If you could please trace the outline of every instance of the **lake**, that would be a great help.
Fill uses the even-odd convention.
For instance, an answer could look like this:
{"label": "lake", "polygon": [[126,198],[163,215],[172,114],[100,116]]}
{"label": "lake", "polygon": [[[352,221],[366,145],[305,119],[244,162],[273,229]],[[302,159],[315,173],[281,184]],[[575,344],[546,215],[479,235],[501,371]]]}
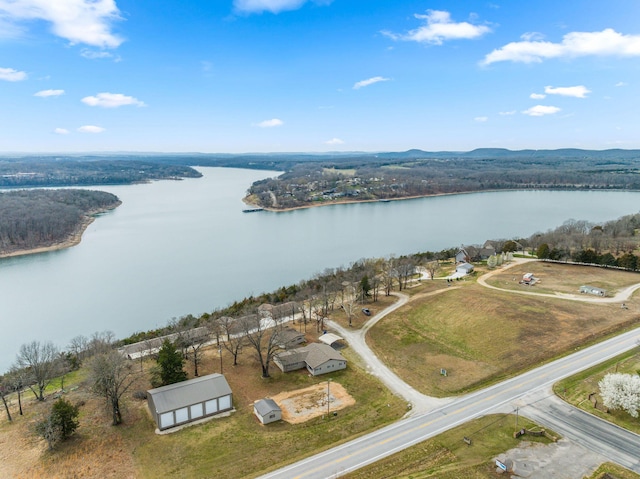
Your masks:
{"label": "lake", "polygon": [[245,297],[299,282],[329,267],[347,265],[359,258],[398,255],[428,250],[435,251],[464,244],[480,244],[489,239],[525,237],[558,226],[568,219],[603,221],[638,212],[640,192],[597,191],[589,192],[535,191],[486,192],[398,201],[327,206],[279,213],[265,212],[243,213],[242,196],[253,181],[276,174],[272,172],[219,168],[199,168],[204,178],[124,186],[94,187],[118,195],[123,205],[99,217],[87,229],[80,244],[65,250],[0,260],[0,317],[3,325],[0,340],[0,373],[9,367],[22,343],[49,340],[64,348],[72,337],[110,329],[119,337],[165,325],[171,318],[211,311]]}

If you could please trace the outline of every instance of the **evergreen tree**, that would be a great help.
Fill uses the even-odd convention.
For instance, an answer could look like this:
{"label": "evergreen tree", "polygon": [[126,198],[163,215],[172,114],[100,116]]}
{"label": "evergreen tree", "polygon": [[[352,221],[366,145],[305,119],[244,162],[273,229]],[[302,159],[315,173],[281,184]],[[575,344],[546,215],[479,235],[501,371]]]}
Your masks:
{"label": "evergreen tree", "polygon": [[165,339],[158,353],[158,357],[157,361],[159,368],[159,381],[158,382],[160,386],[171,384],[183,381],[187,379],[187,375],[183,368],[184,363],[184,359],[173,343]]}

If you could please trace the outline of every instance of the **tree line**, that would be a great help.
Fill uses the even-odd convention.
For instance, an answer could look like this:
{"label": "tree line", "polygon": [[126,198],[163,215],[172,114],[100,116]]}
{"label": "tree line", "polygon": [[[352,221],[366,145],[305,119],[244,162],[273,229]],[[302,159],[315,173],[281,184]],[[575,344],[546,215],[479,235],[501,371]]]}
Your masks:
{"label": "tree line", "polygon": [[0,193],[0,254],[53,245],[67,240],[76,232],[88,215],[114,208],[120,204],[119,199],[113,194],[100,191],[76,190],[63,189],[57,190],[38,190],[13,190]]}
{"label": "tree line", "polygon": [[13,157],[0,157],[0,187],[11,188],[102,185],[111,184],[130,184],[162,179],[198,178],[202,176],[198,171],[184,164],[165,164],[135,156],[103,157],[75,157],[25,156]]}

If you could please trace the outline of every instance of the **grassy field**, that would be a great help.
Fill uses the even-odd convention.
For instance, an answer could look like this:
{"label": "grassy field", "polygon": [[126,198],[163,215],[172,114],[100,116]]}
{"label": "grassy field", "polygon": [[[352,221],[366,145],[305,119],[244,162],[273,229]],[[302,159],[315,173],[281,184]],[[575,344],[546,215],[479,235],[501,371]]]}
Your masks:
{"label": "grassy field", "polygon": [[[501,453],[520,445],[523,440],[548,444],[549,440],[544,437],[525,436],[518,439],[513,438],[515,419],[512,415],[490,415],[472,421],[354,472],[343,477],[350,479],[410,478],[417,479],[435,478],[442,479],[492,479],[500,476],[495,472],[495,463],[492,459]],[[533,428],[538,426],[520,416],[519,427]],[[472,440],[471,447],[462,441],[465,436]]]}
{"label": "grassy field", "polygon": [[[247,349],[240,359],[240,365],[233,367],[229,357],[223,357],[224,373],[233,391],[235,412],[228,417],[219,418],[169,434],[160,436],[154,433],[155,426],[147,410],[146,401],[135,401],[131,396],[134,391],[147,389],[149,385],[145,377],[127,394],[123,425],[112,428],[103,400],[91,395],[84,386],[69,377],[65,380],[65,388],[74,390],[64,396],[73,403],[82,402],[80,426],[75,436],[52,453],[47,452],[43,442],[31,433],[34,422],[45,412],[51,401],[39,404],[28,397],[25,417],[16,416],[12,424],[0,419],[0,477],[61,478],[86,477],[141,478],[176,477],[189,478],[212,477],[253,477],[399,419],[406,411],[406,404],[390,394],[374,377],[351,365],[345,370],[315,378],[303,372],[284,374],[274,367],[271,379],[260,379],[260,369]],[[328,377],[344,386],[356,401],[355,405],[339,411],[336,417],[314,419],[300,425],[290,425],[283,422],[262,426],[253,414],[253,401],[283,391],[294,390],[327,381]],[[201,367],[201,375],[220,371],[220,365],[217,350],[211,350]],[[347,349],[345,356],[352,360]]]}
{"label": "grassy field", "polygon": [[[502,273],[495,274],[486,282],[491,285],[509,290],[525,291],[550,294],[559,293],[580,295],[580,286],[587,285],[603,289],[610,295],[626,287],[640,282],[640,274],[633,272],[566,264],[539,262],[534,261],[515,266]],[[533,286],[526,286],[519,283],[525,273],[533,273],[540,281]]]}
{"label": "grassy field", "polygon": [[[373,350],[404,380],[423,393],[436,396],[450,396],[483,386],[512,375],[599,339],[611,333],[640,323],[640,299],[635,298],[627,302],[629,308],[623,311],[618,303],[597,304],[544,297],[518,295],[486,288],[472,281],[456,282],[442,294],[428,295],[415,295],[407,306],[383,319],[369,332],[369,342]],[[566,265],[544,264],[547,278],[554,275],[557,267],[568,284],[579,284],[586,274],[593,283],[601,277],[600,284],[624,286],[632,283],[630,279],[640,280],[640,276],[597,268],[582,268],[568,271]],[[504,274],[512,280],[518,266]],[[528,264],[520,269],[530,271],[534,264]],[[446,378],[440,375],[441,367],[448,371]],[[615,279],[612,274],[621,274],[624,279]]]}
{"label": "grassy field", "polygon": [[640,435],[640,419],[633,418],[624,411],[612,410],[608,413],[599,408],[595,408],[589,398],[589,394],[595,393],[599,404],[603,403],[599,393],[598,382],[607,374],[616,372],[630,374],[637,374],[640,369],[640,347],[635,349],[559,382],[554,385],[554,392],[571,404],[588,412],[636,433]]}
{"label": "grassy field", "polygon": [[619,466],[615,464],[609,463],[605,463],[600,466],[593,474],[585,479],[602,479],[606,477],[606,474],[609,474],[617,479],[640,479],[640,475]]}

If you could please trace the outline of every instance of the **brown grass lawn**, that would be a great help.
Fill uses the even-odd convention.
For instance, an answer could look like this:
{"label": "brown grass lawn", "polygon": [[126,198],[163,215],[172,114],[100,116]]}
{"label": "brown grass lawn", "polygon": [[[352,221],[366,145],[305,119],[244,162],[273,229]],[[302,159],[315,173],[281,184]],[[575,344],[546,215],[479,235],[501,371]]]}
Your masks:
{"label": "brown grass lawn", "polygon": [[[238,366],[232,367],[232,358],[225,352],[223,356],[224,373],[233,391],[235,412],[228,417],[219,418],[166,435],[155,435],[155,426],[147,410],[146,402],[133,399],[132,392],[150,388],[146,376],[125,396],[124,425],[112,427],[103,400],[92,396],[84,385],[64,396],[73,403],[85,401],[81,408],[80,426],[72,439],[60,445],[53,453],[47,452],[43,441],[31,434],[33,424],[54,400],[39,403],[28,398],[25,417],[17,416],[17,404],[12,403],[13,424],[0,415],[0,478],[144,478],[175,477],[186,478],[223,477],[236,478],[253,477],[399,419],[406,411],[406,405],[388,392],[380,383],[357,367],[348,349],[342,352],[349,360],[349,369],[315,378],[303,372],[283,374],[273,365],[271,379],[261,379],[259,367],[247,348],[240,357]],[[329,377],[343,386],[356,402],[329,419],[319,417],[301,424],[291,425],[283,422],[262,426],[253,414],[252,404],[257,399],[326,382]],[[221,371],[217,349],[210,349],[200,369],[202,375]],[[65,386],[70,388],[73,383],[66,381]]]}
{"label": "brown grass lawn", "polygon": [[[611,297],[618,291],[624,288],[640,282],[640,273],[584,266],[532,261],[524,264],[514,266],[501,273],[497,273],[487,280],[488,284],[504,289],[546,293],[560,293],[580,295],[580,286],[585,285],[593,286],[605,289]],[[535,277],[540,278],[540,282],[532,286],[519,285],[524,273],[533,273]]]}
{"label": "brown grass lawn", "polygon": [[[382,320],[370,331],[369,342],[374,351],[404,380],[423,393],[439,396],[446,396],[460,393],[514,374],[618,330],[640,322],[640,299],[635,298],[627,302],[629,310],[622,310],[619,304],[597,304],[544,297],[516,295],[465,282],[464,287],[451,289],[441,294],[429,296],[417,296],[405,307]],[[639,275],[596,268],[568,268],[564,265],[542,264],[545,274],[539,273],[547,286],[560,283],[560,279],[570,285],[581,284],[585,276],[592,284],[597,283],[609,288],[625,286],[640,279]],[[515,267],[504,273],[511,280],[519,269]],[[447,369],[448,377],[440,376],[440,368]],[[534,266],[527,264],[521,270],[531,271]]]}

